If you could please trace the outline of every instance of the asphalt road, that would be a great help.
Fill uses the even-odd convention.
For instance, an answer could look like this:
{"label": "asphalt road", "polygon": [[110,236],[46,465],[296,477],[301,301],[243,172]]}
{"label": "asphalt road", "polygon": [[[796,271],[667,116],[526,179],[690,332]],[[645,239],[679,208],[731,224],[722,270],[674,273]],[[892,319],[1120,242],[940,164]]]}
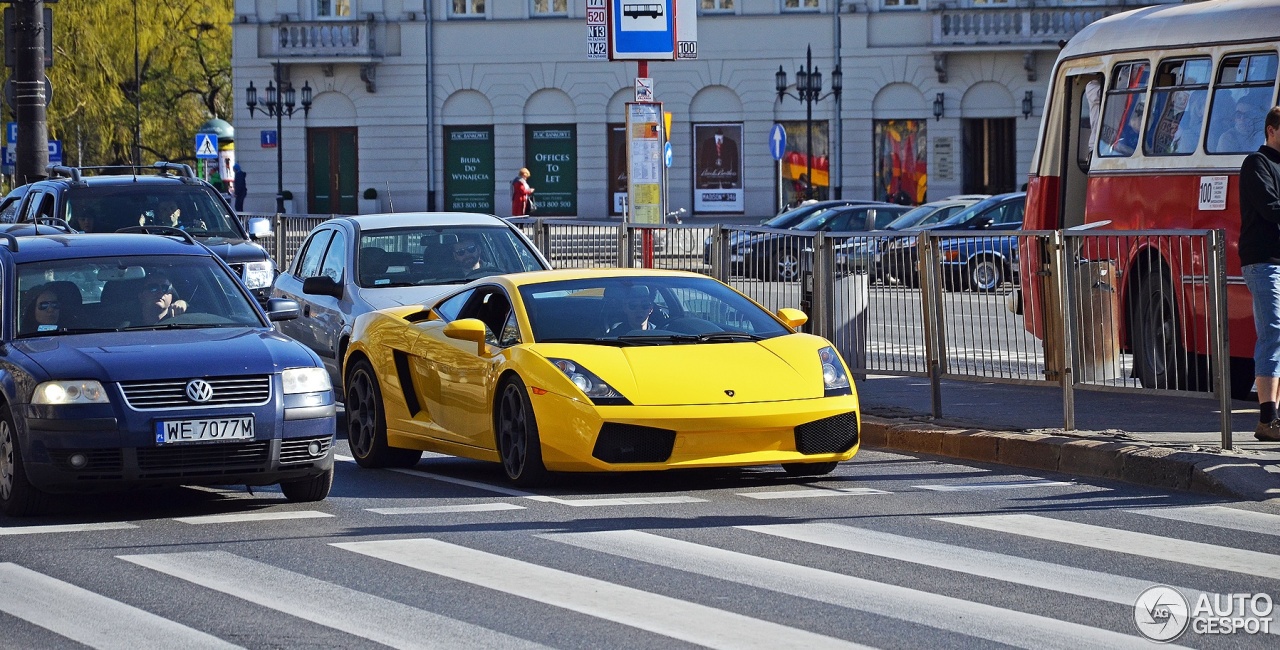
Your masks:
{"label": "asphalt road", "polygon": [[[1146,588],[1159,584],[1218,593],[1267,593],[1280,600],[1280,518],[1261,507],[1111,482],[866,450],[826,478],[795,480],[775,469],[579,476],[534,493],[509,488],[494,465],[429,455],[413,471],[363,470],[350,461],[341,442],[335,489],[328,501],[290,505],[274,490],[192,489],[72,498],[58,515],[32,520],[0,519],[0,646],[30,648],[295,648],[434,647],[677,648],[682,647],[1075,648],[1151,647],[1136,634],[1134,602]],[[1188,631],[1176,643],[1194,647],[1277,647],[1275,635],[1199,635]]]}

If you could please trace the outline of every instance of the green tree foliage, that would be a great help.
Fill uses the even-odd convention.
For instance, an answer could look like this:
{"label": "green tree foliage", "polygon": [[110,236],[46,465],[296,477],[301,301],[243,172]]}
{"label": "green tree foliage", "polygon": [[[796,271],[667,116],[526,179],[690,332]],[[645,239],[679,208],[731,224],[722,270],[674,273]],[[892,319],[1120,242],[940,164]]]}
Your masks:
{"label": "green tree foliage", "polygon": [[234,98],[231,86],[231,23],[233,19],[233,0],[194,2],[163,0],[72,0],[49,5],[54,10],[54,67],[47,72],[55,93],[48,108],[49,138],[63,140],[67,164],[83,165],[127,164],[131,161],[135,120],[134,11],[136,2],[138,27],[137,38],[141,86],[141,156],[143,165],[159,160],[194,161],[193,137],[198,127],[213,116],[230,121]]}

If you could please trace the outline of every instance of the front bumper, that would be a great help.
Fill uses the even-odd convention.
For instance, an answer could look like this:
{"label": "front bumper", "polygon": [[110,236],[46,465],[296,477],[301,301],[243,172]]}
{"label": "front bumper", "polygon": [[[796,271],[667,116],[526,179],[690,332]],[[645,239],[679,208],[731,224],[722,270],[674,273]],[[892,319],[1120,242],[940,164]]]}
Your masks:
{"label": "front bumper", "polygon": [[857,395],[763,403],[678,406],[597,406],[549,393],[531,399],[538,422],[556,424],[539,426],[544,464],[551,471],[637,471],[699,467],[730,467],[802,462],[846,461],[855,455],[859,446],[860,416]]}
{"label": "front bumper", "polygon": [[[255,413],[255,438],[243,440],[156,445],[155,420],[176,418],[172,412],[145,414],[130,412],[123,422],[110,411],[110,404],[96,408],[76,407],[78,414],[65,407],[59,409],[27,405],[16,420],[22,440],[27,477],[35,487],[48,492],[63,493],[180,485],[265,485],[317,476],[332,467],[336,418],[331,409],[316,411],[321,416],[308,419],[287,419],[270,411]],[[180,417],[216,417],[220,414],[185,413]]]}

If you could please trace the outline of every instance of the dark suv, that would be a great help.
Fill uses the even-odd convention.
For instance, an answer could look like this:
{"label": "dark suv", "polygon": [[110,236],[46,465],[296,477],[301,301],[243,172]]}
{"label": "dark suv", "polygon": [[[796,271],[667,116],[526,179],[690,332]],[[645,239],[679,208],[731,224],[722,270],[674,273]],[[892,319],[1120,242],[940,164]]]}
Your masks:
{"label": "dark suv", "polygon": [[[25,185],[10,193],[17,205],[7,205],[0,212],[0,221],[7,223],[54,223],[82,232],[109,233],[137,226],[166,226],[184,230],[224,260],[259,301],[265,304],[275,275],[275,266],[267,251],[255,243],[217,190],[196,176],[189,166],[176,163],[158,162],[150,168],[112,167],[108,168],[49,166],[50,178]],[[26,191],[16,199],[19,190]]]}

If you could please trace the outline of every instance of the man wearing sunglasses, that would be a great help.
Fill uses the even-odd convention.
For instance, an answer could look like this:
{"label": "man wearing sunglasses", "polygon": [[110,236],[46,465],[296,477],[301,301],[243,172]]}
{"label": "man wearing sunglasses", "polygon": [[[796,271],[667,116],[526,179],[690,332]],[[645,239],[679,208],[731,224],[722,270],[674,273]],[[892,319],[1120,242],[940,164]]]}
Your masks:
{"label": "man wearing sunglasses", "polygon": [[654,299],[649,289],[644,286],[635,285],[627,286],[606,288],[605,298],[616,305],[615,313],[620,317],[606,329],[605,335],[618,335],[636,331],[652,330],[658,328],[650,319],[654,310]]}
{"label": "man wearing sunglasses", "polygon": [[479,277],[485,271],[495,273],[499,272],[496,268],[485,262],[478,237],[472,233],[460,233],[452,244],[451,252],[453,262],[463,278]]}
{"label": "man wearing sunglasses", "polygon": [[144,281],[138,295],[138,300],[142,316],[140,325],[152,325],[166,319],[180,315],[186,311],[187,302],[177,299],[174,288],[168,277],[159,273],[151,273]]}

